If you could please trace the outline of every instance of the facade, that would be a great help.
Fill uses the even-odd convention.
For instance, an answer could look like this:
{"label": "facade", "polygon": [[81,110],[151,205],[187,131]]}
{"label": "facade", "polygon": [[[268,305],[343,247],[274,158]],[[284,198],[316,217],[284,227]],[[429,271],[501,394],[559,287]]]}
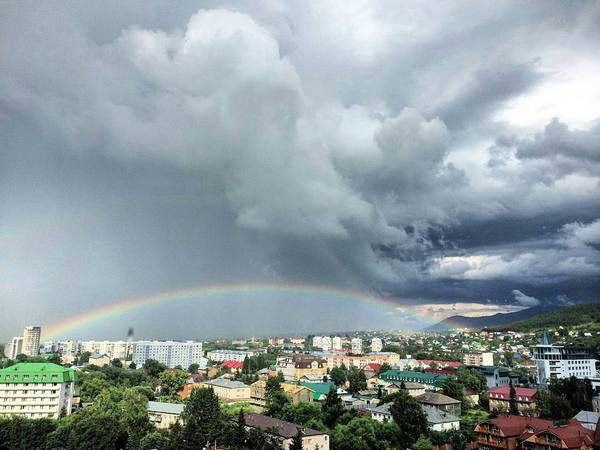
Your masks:
{"label": "facade", "polygon": [[426,409],[429,408],[435,408],[442,412],[450,414],[454,416],[460,416],[461,412],[461,401],[437,392],[427,392],[414,398]]}
{"label": "facade", "polygon": [[295,355],[279,357],[276,366],[277,372],[282,372],[285,381],[298,381],[307,375],[320,375],[321,377],[327,375],[327,360],[309,355],[302,354],[300,355]]}
{"label": "facade", "polygon": [[150,422],[154,424],[157,429],[168,429],[174,425],[179,420],[180,416],[184,409],[184,405],[182,404],[148,401],[147,408]]}
{"label": "facade", "polygon": [[8,358],[12,360],[15,360],[17,355],[21,354],[22,353],[23,345],[23,337],[13,337],[12,341],[11,342],[7,347],[7,351],[5,353]]}
{"label": "facade", "polygon": [[375,338],[377,337],[371,339],[371,351],[374,352],[381,352],[383,348],[383,341],[379,338]]}
{"label": "facade", "polygon": [[[491,450],[499,449],[514,450],[521,449],[521,436],[529,436],[540,431],[545,430],[553,426],[552,421],[522,416],[505,415],[485,421],[479,424],[475,428],[475,436],[476,448],[482,450]],[[534,450],[535,447],[528,447]]]}
{"label": "facade", "polygon": [[251,397],[251,391],[250,386],[238,381],[229,380],[224,378],[218,378],[203,383],[203,387],[211,387],[214,391],[215,395],[221,400],[228,402],[239,402],[250,401]]}
{"label": "facade", "polygon": [[425,407],[424,410],[427,416],[428,427],[434,431],[440,431],[459,430],[460,426],[460,422],[459,418],[452,414],[447,412],[441,411],[439,409],[431,407]]}
{"label": "facade", "polygon": [[338,351],[343,349],[342,341],[341,337],[337,336],[334,336],[332,339],[332,348],[334,351]]}
{"label": "facade", "polygon": [[321,345],[322,350],[326,352],[331,350],[332,348],[332,340],[329,336],[325,336],[322,338]]}
{"label": "facade", "polygon": [[314,354],[327,360],[328,368],[339,367],[343,364],[346,368],[355,367],[362,369],[369,364],[387,364],[394,367],[400,360],[398,353],[388,352],[373,352],[362,355],[350,355],[343,353],[316,353]]}
{"label": "facade", "polygon": [[465,365],[482,366],[494,366],[493,356],[493,352],[470,352],[463,355],[463,361]]}
{"label": "facade", "polygon": [[485,376],[486,380],[486,385],[488,389],[491,388],[508,386],[512,380],[513,384],[518,384],[518,376],[510,373],[509,369],[503,367],[491,366],[482,366],[478,367],[473,367],[480,371]]}
{"label": "facade", "polygon": [[249,356],[249,352],[238,350],[214,350],[207,352],[207,358],[214,362],[220,363],[226,361],[234,361],[243,362],[246,357]]}
{"label": "facade", "polygon": [[292,444],[293,438],[297,435],[299,428],[303,434],[302,445],[303,450],[329,450],[329,436],[322,432],[284,421],[259,414],[248,414],[245,418],[246,426],[252,428],[256,428],[266,432],[273,433],[279,437],[280,443],[284,450],[288,450]]}
{"label": "facade", "polygon": [[558,379],[567,378],[574,376],[577,378],[590,378],[596,375],[596,365],[597,361],[590,352],[584,349],[553,345],[549,343],[547,334],[545,332],[542,343],[532,348],[532,358],[535,362],[537,367],[537,379],[538,383],[543,385],[548,384],[551,379]]}
{"label": "facade", "polygon": [[179,366],[186,369],[193,363],[201,364],[203,356],[202,343],[190,341],[185,342],[171,341],[139,341],[135,343],[133,354],[133,361],[138,367],[142,366],[147,359],[153,359],[171,368]]}
{"label": "facade", "polygon": [[359,355],[363,353],[362,343],[362,339],[360,338],[353,338],[351,341],[351,352],[356,355]]}
{"label": "facade", "polygon": [[322,343],[323,337],[321,336],[314,336],[312,339],[312,347],[317,348],[322,348]]}
{"label": "facade", "polygon": [[130,359],[133,353],[134,343],[129,341],[96,341],[92,340],[90,341],[81,341],[79,345],[81,352],[88,352],[94,355],[106,355],[111,359],[118,359],[124,361]]}
{"label": "facade", "polygon": [[39,355],[40,342],[41,332],[41,327],[37,326],[27,326],[24,330],[23,336],[22,353],[28,356],[35,356]]}
{"label": "facade", "polygon": [[[537,389],[527,388],[515,387],[516,401],[519,412],[523,414],[535,415],[536,411]],[[502,387],[488,389],[489,397],[489,408],[491,412],[495,410],[501,412],[508,411],[510,406],[510,386],[504,386]]]}
{"label": "facade", "polygon": [[447,377],[448,376],[443,375],[431,374],[423,372],[404,371],[396,370],[390,370],[383,373],[379,374],[379,379],[390,382],[408,382],[419,383],[425,385],[426,389],[438,389]]}
{"label": "facade", "polygon": [[588,429],[582,426],[578,421],[574,420],[563,426],[556,426],[545,430],[539,431],[534,434],[527,437],[523,436],[521,444],[521,448],[526,449],[535,449],[554,450],[565,449],[590,450],[594,448],[594,431]]}
{"label": "facade", "polygon": [[4,369],[0,370],[0,415],[19,415],[31,418],[57,418],[61,413],[71,414],[74,386],[77,377],[74,370],[50,363],[19,363]]}
{"label": "facade", "polygon": [[594,412],[600,412],[600,396],[594,396],[592,400],[592,408]]}
{"label": "facade", "polygon": [[[281,387],[292,403],[296,404],[300,402],[313,402],[313,390],[307,387],[300,385],[284,383],[281,383]],[[254,382],[250,387],[250,394],[251,398],[250,403],[255,406],[262,407],[266,407],[266,381],[262,380]]]}

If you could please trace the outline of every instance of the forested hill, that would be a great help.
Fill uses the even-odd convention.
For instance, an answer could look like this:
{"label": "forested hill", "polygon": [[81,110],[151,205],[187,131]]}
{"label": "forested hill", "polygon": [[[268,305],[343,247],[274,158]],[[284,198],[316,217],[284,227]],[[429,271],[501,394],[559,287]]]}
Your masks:
{"label": "forested hill", "polygon": [[558,327],[559,326],[573,326],[590,324],[594,329],[600,325],[600,302],[587,303],[570,306],[523,320],[500,326],[494,327],[495,330],[531,331],[536,330],[544,330]]}

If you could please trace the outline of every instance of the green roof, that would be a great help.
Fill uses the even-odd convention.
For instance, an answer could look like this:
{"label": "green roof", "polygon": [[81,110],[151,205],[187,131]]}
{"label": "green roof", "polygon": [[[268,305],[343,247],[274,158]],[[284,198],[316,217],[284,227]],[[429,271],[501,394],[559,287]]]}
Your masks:
{"label": "green roof", "polygon": [[407,371],[395,370],[391,369],[379,375],[379,378],[385,381],[397,381],[414,382],[439,386],[449,376],[423,372]]}
{"label": "green roof", "polygon": [[58,383],[76,381],[77,377],[75,370],[52,363],[26,363],[18,363],[7,368],[0,370],[0,383]]}
{"label": "green roof", "polygon": [[300,382],[300,386],[301,385],[310,389],[313,391],[313,400],[318,401],[321,395],[327,395],[332,387],[336,388],[335,384],[331,382],[321,383]]}

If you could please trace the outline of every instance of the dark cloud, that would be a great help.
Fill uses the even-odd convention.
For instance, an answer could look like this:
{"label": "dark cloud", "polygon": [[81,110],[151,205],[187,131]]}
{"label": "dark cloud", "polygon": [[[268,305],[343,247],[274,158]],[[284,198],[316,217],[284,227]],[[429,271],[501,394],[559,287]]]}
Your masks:
{"label": "dark cloud", "polygon": [[[558,295],[577,301],[593,291],[600,266],[597,236],[600,191],[597,124],[571,124],[561,118],[532,128],[497,117],[570,71],[570,63],[592,59],[600,7],[588,5],[502,3],[492,15],[487,6],[442,2],[434,15],[417,4],[400,8],[392,2],[251,5],[246,2],[179,2],[173,6],[158,2],[106,2],[102,7],[50,2],[5,3],[0,8],[0,134],[1,264],[0,297],[7,309],[0,326],[13,332],[28,320],[52,321],[121,298],[201,284],[238,281],[301,282],[347,287],[397,297],[399,302],[456,301],[512,303],[556,301]],[[254,311],[240,298],[224,299],[189,310],[174,304],[171,313],[205,329],[204,334],[226,335],[242,328],[205,319],[222,315],[253,321],[243,332],[273,331],[291,303],[274,298],[253,299]],[[151,312],[118,324],[144,333],[178,337],[179,325],[167,324]],[[314,324],[308,323],[316,304],[310,302],[302,315],[302,331],[341,323],[329,307]],[[410,321],[371,309],[359,323],[407,327]],[[366,310],[350,303],[342,318],[350,320]],[[111,334],[107,324],[94,332]]]}

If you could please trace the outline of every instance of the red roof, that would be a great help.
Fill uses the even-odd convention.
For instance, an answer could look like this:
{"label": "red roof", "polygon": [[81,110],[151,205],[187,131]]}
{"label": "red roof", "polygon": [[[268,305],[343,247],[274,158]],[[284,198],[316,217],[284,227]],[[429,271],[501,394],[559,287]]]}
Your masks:
{"label": "red roof", "polygon": [[417,363],[421,365],[429,366],[433,363],[438,366],[441,367],[453,367],[457,368],[463,366],[463,363],[459,362],[449,361],[433,360],[425,359],[423,360],[417,360]]}
{"label": "red roof", "polygon": [[554,427],[545,431],[553,434],[563,441],[567,446],[567,448],[574,448],[579,449],[584,441],[588,446],[594,443],[593,442],[594,432],[583,426],[576,420],[572,420],[566,425]]}
{"label": "red roof", "polygon": [[381,366],[381,364],[375,363],[368,363],[363,369],[363,370],[368,368],[376,372],[378,372]]}
{"label": "red roof", "polygon": [[529,427],[535,432],[541,431],[553,427],[553,421],[523,416],[507,415],[504,416],[500,416],[489,420],[486,423],[490,423],[498,427],[506,437],[515,436],[519,436],[527,431]]}
{"label": "red roof", "polygon": [[[525,403],[530,403],[535,401],[537,393],[537,389],[529,388],[515,387],[516,399],[518,402]],[[510,386],[504,386],[502,387],[491,388],[488,390],[490,399],[505,400],[510,400]]]}
{"label": "red roof", "polygon": [[219,367],[222,368],[227,367],[231,369],[242,369],[243,367],[243,362],[241,362],[230,360],[226,360],[228,361],[224,361]]}

